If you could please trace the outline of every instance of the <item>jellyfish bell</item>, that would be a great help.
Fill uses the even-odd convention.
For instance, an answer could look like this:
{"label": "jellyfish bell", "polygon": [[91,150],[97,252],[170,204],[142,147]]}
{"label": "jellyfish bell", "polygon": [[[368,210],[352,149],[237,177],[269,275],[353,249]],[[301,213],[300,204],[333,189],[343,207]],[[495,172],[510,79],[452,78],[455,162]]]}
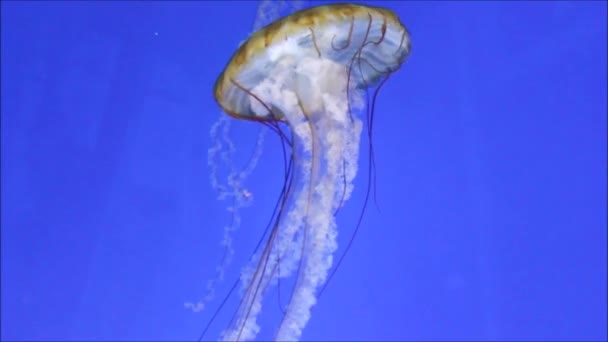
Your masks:
{"label": "jellyfish bell", "polygon": [[[298,340],[310,316],[310,310],[315,303],[320,289],[327,280],[337,246],[335,214],[350,196],[357,171],[359,143],[363,122],[352,113],[363,108],[366,91],[398,69],[409,54],[410,42],[406,28],[392,11],[383,8],[349,4],[337,4],[310,8],[294,13],[259,30],[241,45],[215,83],[214,95],[221,108],[234,118],[261,122],[273,128],[290,148],[290,156],[278,209],[263,247],[242,274],[243,291],[239,307],[229,327],[221,338],[227,340],[246,340],[254,338],[260,329],[257,323],[264,293],[279,279],[295,274],[294,285],[275,336],[276,340]],[[287,125],[291,134],[289,139],[279,124]],[[371,130],[370,115],[368,111],[367,124]]]}
{"label": "jellyfish bell", "polygon": [[262,81],[276,77],[277,71],[288,69],[298,76],[305,77],[315,74],[311,60],[315,60],[318,67],[328,64],[334,64],[349,69],[349,77],[340,79],[331,74],[319,75],[317,86],[334,85],[341,81],[355,88],[367,88],[372,86],[382,77],[398,69],[410,52],[409,33],[394,12],[383,8],[349,4],[339,4],[321,6],[303,10],[279,20],[257,31],[237,50],[216,82],[214,89],[216,101],[226,113],[240,119],[263,121],[281,120],[268,107],[265,113],[256,112],[256,103],[262,99],[255,99],[251,90]]}

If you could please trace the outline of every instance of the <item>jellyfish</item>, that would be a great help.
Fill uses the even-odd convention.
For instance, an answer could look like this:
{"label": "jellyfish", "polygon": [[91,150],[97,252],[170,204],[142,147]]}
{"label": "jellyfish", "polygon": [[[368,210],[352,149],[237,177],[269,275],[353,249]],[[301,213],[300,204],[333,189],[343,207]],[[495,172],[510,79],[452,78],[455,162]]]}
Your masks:
{"label": "jellyfish", "polygon": [[[350,197],[358,167],[359,143],[364,124],[370,141],[372,137],[374,106],[378,90],[391,74],[400,68],[410,51],[410,35],[395,13],[384,8],[350,4],[333,4],[304,9],[276,21],[257,31],[240,46],[216,81],[214,88],[215,99],[224,112],[237,119],[258,122],[268,127],[281,138],[284,158],[284,175],[282,190],[263,240],[251,261],[241,273],[240,282],[242,286],[240,303],[228,327],[221,336],[222,340],[237,341],[254,339],[260,330],[257,319],[262,309],[264,294],[282,278],[292,277],[294,283],[275,334],[276,341],[298,340],[311,315],[311,310],[329,277],[337,245],[336,214]],[[375,87],[371,97],[367,90]],[[369,157],[374,158],[371,144]]]}

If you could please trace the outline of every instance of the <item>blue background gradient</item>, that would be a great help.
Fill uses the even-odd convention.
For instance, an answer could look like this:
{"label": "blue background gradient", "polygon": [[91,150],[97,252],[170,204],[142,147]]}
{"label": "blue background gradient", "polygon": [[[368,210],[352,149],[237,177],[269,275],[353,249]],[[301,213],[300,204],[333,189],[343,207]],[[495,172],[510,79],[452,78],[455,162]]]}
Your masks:
{"label": "blue background gradient", "polygon": [[[370,205],[353,247],[312,313],[303,340],[606,340],[607,312],[607,141],[607,2],[402,2],[372,2],[393,9],[412,32],[412,55],[382,89],[376,106],[375,141],[378,206]],[[10,340],[195,340],[246,262],[269,217],[281,186],[283,165],[278,138],[269,135],[260,164],[246,184],[255,198],[252,206],[242,210],[243,224],[235,236],[236,256],[210,307],[197,315],[184,308],[184,302],[199,300],[221,257],[222,227],[230,222],[225,202],[217,201],[208,181],[207,150],[212,143],[208,130],[221,114],[210,90],[237,46],[252,31],[257,2],[99,2],[2,2],[1,27],[1,157],[1,268],[1,339]],[[338,217],[340,254],[351,235],[362,204],[367,177],[367,146],[364,140],[355,192]],[[260,125],[235,121],[236,165],[244,165],[254,146]],[[271,337],[280,314],[275,293],[265,303],[260,339]],[[227,323],[238,302],[232,297],[207,337],[214,340]]]}

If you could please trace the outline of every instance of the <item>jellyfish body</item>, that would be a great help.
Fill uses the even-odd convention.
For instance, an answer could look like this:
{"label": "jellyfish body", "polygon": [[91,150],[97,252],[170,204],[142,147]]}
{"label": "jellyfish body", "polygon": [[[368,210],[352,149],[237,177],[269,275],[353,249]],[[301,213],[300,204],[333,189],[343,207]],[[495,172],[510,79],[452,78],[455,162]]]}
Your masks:
{"label": "jellyfish body", "polygon": [[[272,127],[291,147],[290,161],[278,210],[265,244],[252,263],[242,273],[243,290],[241,303],[231,324],[221,338],[227,340],[245,340],[254,338],[259,330],[256,319],[262,307],[263,294],[280,278],[295,275],[295,284],[276,335],[276,340],[298,340],[310,316],[310,311],[333,263],[337,234],[335,214],[350,196],[357,171],[359,144],[363,123],[354,113],[365,106],[364,91],[399,68],[409,54],[410,44],[408,32],[393,12],[382,8],[345,4],[316,7],[300,11],[273,23],[253,34],[236,52],[215,85],[215,98],[225,112],[237,118],[262,122]],[[278,123],[285,123],[291,131],[291,139],[282,132]]]}

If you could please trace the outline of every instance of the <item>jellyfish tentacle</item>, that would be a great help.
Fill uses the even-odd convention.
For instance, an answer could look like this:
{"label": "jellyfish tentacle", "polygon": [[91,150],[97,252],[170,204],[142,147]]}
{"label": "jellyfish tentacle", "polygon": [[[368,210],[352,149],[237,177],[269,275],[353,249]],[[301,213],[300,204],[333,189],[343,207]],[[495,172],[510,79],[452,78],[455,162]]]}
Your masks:
{"label": "jellyfish tentacle", "polygon": [[[348,114],[351,120],[351,124],[354,120],[352,113],[352,109],[350,103],[350,84],[351,80],[352,66],[355,60],[361,56],[362,51],[369,36],[372,24],[373,18],[370,14],[367,26],[366,31],[363,38],[363,43],[358,47],[351,60],[349,66],[348,70],[347,83],[346,94],[348,106]],[[350,40],[349,43],[350,46]],[[333,43],[332,46],[333,49]]]}
{"label": "jellyfish tentacle", "polygon": [[321,58],[322,56],[321,52],[319,48],[314,30],[312,27],[309,27],[310,33],[311,31],[311,36],[313,43],[313,45],[318,55],[318,58]]}
{"label": "jellyfish tentacle", "polygon": [[[406,28],[403,32],[402,34],[399,46],[393,54],[394,55],[402,54],[404,50],[403,45],[407,37],[408,38],[409,37],[409,33]],[[408,45],[405,49],[409,54],[410,49],[409,42],[409,38],[408,41]]]}
{"label": "jellyfish tentacle", "polygon": [[[310,212],[310,205],[313,201],[312,196],[314,191],[313,186],[316,182],[318,175],[320,164],[319,144],[317,140],[314,125],[311,121],[312,114],[307,108],[300,97],[298,95],[298,105],[308,125],[311,139],[311,156],[310,175],[308,183],[306,210],[305,220],[303,223],[302,235],[301,256],[299,260],[294,287],[291,292],[288,303],[292,302],[294,294],[301,280],[304,260],[304,252],[306,249],[308,235],[311,228],[308,219]],[[285,312],[282,316],[279,326],[280,328],[284,323],[287,316]]]}
{"label": "jellyfish tentacle", "polygon": [[[376,169],[374,149],[372,133],[373,129],[373,103],[370,107],[369,95],[369,91],[370,90],[366,89],[366,107],[365,114],[368,136],[368,185],[371,183],[374,193],[374,203],[377,210],[379,211],[379,207],[376,198]],[[362,66],[362,60],[371,65],[369,66],[375,69],[367,60],[363,58],[359,58],[358,61],[359,72],[363,75]],[[364,82],[367,84],[367,82],[364,78],[364,76],[362,76]]]}
{"label": "jellyfish tentacle", "polygon": [[230,79],[230,82],[238,88],[245,92],[263,106],[265,107],[265,108],[268,112],[268,116],[274,117],[274,114],[271,108],[265,102],[261,100],[259,96],[258,96],[241,84],[233,79]]}
{"label": "jellyfish tentacle", "polygon": [[345,198],[347,185],[346,174],[346,160],[344,159],[343,158],[342,163],[343,174],[342,191],[341,198],[337,207],[335,211],[334,212],[334,216],[336,216],[341,208],[344,202]]}
{"label": "jellyfish tentacle", "polygon": [[[276,224],[273,226],[271,222],[273,221],[278,209],[281,212],[277,215],[282,215],[289,190],[291,184],[293,179],[292,175],[293,155],[287,161],[285,145],[291,145],[291,140],[282,131],[282,130],[278,124],[274,122],[263,122],[266,126],[275,132],[280,139],[283,153],[284,167],[285,173],[283,187],[271,216],[271,221],[267,226],[252,253],[252,255],[257,252],[264,238],[267,234],[269,228],[272,226],[276,228]],[[238,278],[233,284],[227,295],[223,299],[219,306],[215,311],[203,330],[198,340],[201,341],[225,304],[236,288],[236,286],[241,282]],[[232,320],[234,320],[234,315]]]}
{"label": "jellyfish tentacle", "polygon": [[[371,178],[369,176],[371,172],[368,165],[368,185],[366,189],[366,194],[364,198],[364,203],[357,221],[355,228],[346,246],[344,251],[338,259],[337,263],[328,276],[327,280],[320,290],[318,296],[320,298],[333,278],[353,244],[362,223],[362,220],[367,207],[370,193]],[[375,110],[375,102],[380,89],[391,74],[388,74],[379,85],[374,92],[371,103],[371,111],[372,113],[370,122],[370,126],[368,126],[368,131],[372,129],[373,125],[373,118]],[[369,152],[370,166],[374,159],[371,140],[373,136],[369,135]]]}
{"label": "jellyfish tentacle", "polygon": [[[373,45],[378,45],[384,40],[387,28],[387,21],[385,17],[382,17],[383,22],[381,28],[381,34],[380,38],[376,41],[372,41],[371,43],[375,44]],[[370,18],[371,21],[371,14],[369,14]]]}
{"label": "jellyfish tentacle", "polygon": [[[373,146],[373,118],[375,111],[375,105],[378,93],[393,71],[391,70],[382,71],[376,68],[366,59],[361,57],[361,51],[367,44],[379,44],[384,37],[384,31],[382,37],[377,42],[364,40],[358,54],[357,62],[359,67],[359,72],[363,75],[361,68],[361,63],[364,62],[378,73],[385,75],[380,82],[374,91],[371,101],[366,101],[366,121],[368,128],[368,158],[369,162],[368,167],[368,184],[364,201],[355,229],[348,242],[344,251],[335,266],[330,273],[327,280],[319,292],[319,298],[325,290],[346,256],[352,245],[361,225],[367,206],[371,189],[373,186],[374,194],[374,201],[377,208],[376,193],[376,185],[375,156]],[[370,15],[370,22],[368,28],[371,26],[372,17]],[[369,95],[366,90],[366,97]],[[366,83],[365,78],[362,82]],[[352,63],[356,62],[353,59]]]}
{"label": "jellyfish tentacle", "polygon": [[351,15],[351,20],[348,34],[347,39],[344,46],[340,47],[335,47],[334,45],[334,41],[337,35],[333,35],[331,42],[331,47],[336,51],[341,51],[347,49],[350,45],[352,40],[352,36],[354,28],[355,17]]}
{"label": "jellyfish tentacle", "polygon": [[[267,274],[266,270],[272,249],[275,245],[274,243],[277,236],[280,223],[293,182],[293,174],[291,170],[293,160],[296,158],[295,151],[292,144],[291,148],[292,154],[290,160],[285,182],[281,192],[279,209],[275,218],[272,230],[261,256],[253,276],[239,305],[239,309],[235,312],[231,320],[230,327],[236,319],[238,313],[246,309],[245,313],[239,328],[236,340],[240,340],[249,317],[257,299],[265,292],[267,285],[261,286],[265,279]],[[255,99],[263,103],[261,99],[250,92]],[[260,247],[261,239],[256,247],[256,251]],[[253,295],[251,291],[256,283]],[[270,274],[274,273],[274,267]],[[262,290],[260,294],[260,289]]]}
{"label": "jellyfish tentacle", "polygon": [[[264,249],[261,259],[263,262],[259,265],[254,274],[251,284],[252,285],[256,283],[254,292],[251,296],[251,304],[248,305],[246,311],[244,318],[237,334],[236,341],[240,341],[244,329],[248,321],[248,318],[252,310],[263,280],[268,263],[270,251],[274,245],[273,242],[276,235],[277,230],[273,229],[269,241]],[[245,294],[244,298],[249,298],[251,291],[251,285]],[[247,301],[245,299],[245,304]],[[259,280],[255,280],[259,278]]]}

